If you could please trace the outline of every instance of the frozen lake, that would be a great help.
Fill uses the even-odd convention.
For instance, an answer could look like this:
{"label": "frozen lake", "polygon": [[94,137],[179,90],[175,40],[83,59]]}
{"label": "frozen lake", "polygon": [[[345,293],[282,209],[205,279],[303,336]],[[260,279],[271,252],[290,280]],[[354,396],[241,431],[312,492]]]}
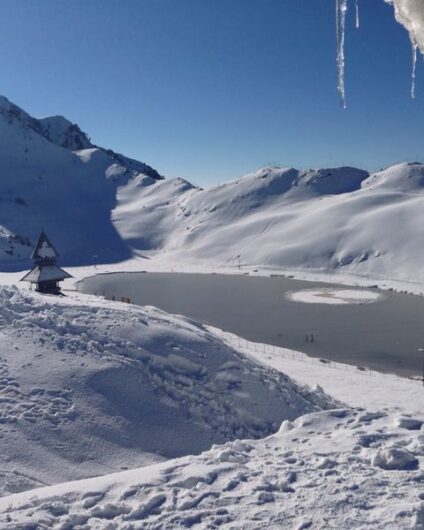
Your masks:
{"label": "frozen lake", "polygon": [[[351,288],[279,277],[270,278],[228,275],[159,273],[118,273],[99,275],[88,278],[79,284],[79,290],[86,293],[103,295],[109,298],[129,297],[134,304],[155,306],[171,313],[178,313],[234,333],[251,341],[266,343],[302,351],[311,355],[403,375],[416,375],[422,373],[423,354],[417,350],[424,346],[424,297],[369,289]],[[306,335],[313,335],[315,342],[307,342]],[[329,298],[336,298],[335,303],[316,303],[328,302]],[[337,297],[337,288],[341,289],[341,296]]]}

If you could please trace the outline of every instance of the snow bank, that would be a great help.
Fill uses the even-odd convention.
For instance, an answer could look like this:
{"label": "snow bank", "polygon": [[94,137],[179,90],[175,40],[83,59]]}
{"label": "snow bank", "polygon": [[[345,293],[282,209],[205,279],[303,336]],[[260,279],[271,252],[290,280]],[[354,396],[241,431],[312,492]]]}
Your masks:
{"label": "snow bank", "polygon": [[335,406],[336,402],[324,394],[295,383],[284,375],[250,360],[198,324],[182,317],[171,316],[153,308],[143,308],[93,299],[91,304],[79,299],[61,299],[37,295],[11,288],[1,288],[0,293],[0,493],[7,494],[37,486],[107,473],[172,457],[201,452],[214,444],[237,438],[259,438],[276,431],[283,420],[295,418],[304,413]]}
{"label": "snow bank", "polygon": [[369,414],[362,410],[337,409],[325,412],[309,414],[294,421],[285,421],[277,434],[263,440],[230,442],[195,457],[188,457],[144,468],[73,483],[63,484],[10,496],[0,500],[0,525],[5,529],[34,527],[47,528],[73,528],[80,525],[87,529],[126,528],[166,529],[173,528],[213,528],[224,527],[247,530],[262,528],[324,529],[331,528],[372,528],[376,530],[421,529],[424,521],[423,483],[424,433],[393,426],[393,418],[383,413]]}

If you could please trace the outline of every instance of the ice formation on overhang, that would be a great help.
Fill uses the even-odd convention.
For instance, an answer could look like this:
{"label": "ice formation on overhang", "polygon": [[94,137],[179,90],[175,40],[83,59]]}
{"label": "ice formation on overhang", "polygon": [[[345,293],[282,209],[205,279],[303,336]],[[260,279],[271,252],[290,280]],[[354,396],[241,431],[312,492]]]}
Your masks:
{"label": "ice formation on overhang", "polygon": [[417,45],[421,52],[424,54],[424,0],[385,0],[386,2],[391,4],[394,6],[395,16],[396,20],[408,30],[413,45]]}
{"label": "ice formation on overhang", "polygon": [[[416,72],[417,54],[419,49],[424,55],[424,0],[383,0],[387,3],[393,5],[396,20],[406,28],[409,34],[411,40],[413,56],[411,96],[415,99]],[[346,108],[345,79],[345,54],[344,47],[345,43],[346,15],[348,8],[348,0],[336,0],[336,27],[337,49],[337,88],[340,95],[343,108]],[[356,24],[356,28],[359,28],[359,7],[358,0],[355,0]]]}

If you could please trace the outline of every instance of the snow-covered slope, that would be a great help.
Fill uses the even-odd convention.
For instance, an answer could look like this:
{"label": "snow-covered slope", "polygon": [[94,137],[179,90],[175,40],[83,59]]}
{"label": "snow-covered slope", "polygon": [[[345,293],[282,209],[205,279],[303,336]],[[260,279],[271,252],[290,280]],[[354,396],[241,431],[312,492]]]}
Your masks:
{"label": "snow-covered slope", "polygon": [[225,343],[221,338],[186,318],[168,315],[154,308],[142,308],[118,303],[46,297],[11,288],[2,288],[0,295],[0,495],[67,480],[103,474],[167,458],[200,452],[215,444],[238,438],[257,438],[275,432],[283,420],[296,418],[301,414],[336,406],[337,402],[323,393],[295,383],[289,378],[246,357]]}
{"label": "snow-covered slope", "polygon": [[187,457],[169,462],[117,474],[40,489],[0,499],[0,525],[6,530],[30,528],[139,529],[163,530],[186,528],[212,529],[223,528],[254,530],[262,528],[303,530],[309,528],[320,530],[334,529],[417,530],[424,528],[424,496],[423,492],[424,434],[420,428],[423,421],[408,417],[395,417],[382,413],[368,413],[361,410],[338,409],[304,416],[294,421],[285,421],[277,434],[260,441],[236,441],[215,447],[197,457]]}
{"label": "snow-covered slope", "polygon": [[54,240],[59,241],[64,263],[85,263],[118,261],[129,257],[131,252],[126,243],[122,241],[110,220],[111,212],[116,204],[116,189],[137,177],[152,181],[162,177],[149,166],[95,146],[79,128],[62,117],[55,117],[36,120],[4,97],[0,97],[0,262],[3,270],[26,267],[31,247],[41,228],[45,228]]}
{"label": "snow-covered slope", "polygon": [[31,246],[42,227],[62,252],[62,265],[86,265],[92,263],[117,263],[137,255],[151,258],[160,257],[174,264],[190,263],[229,267],[243,265],[290,270],[333,272],[424,282],[424,233],[421,228],[424,220],[424,165],[415,163],[397,165],[374,175],[358,169],[348,167],[301,171],[293,168],[265,168],[234,181],[202,191],[183,179],[162,180],[155,171],[141,163],[95,146],[79,128],[61,117],[36,120],[4,98],[0,98],[0,269],[5,270],[21,270],[27,267]]}
{"label": "snow-covered slope", "polygon": [[293,169],[266,168],[238,180],[206,190],[197,189],[182,181],[169,181],[157,182],[148,187],[135,185],[129,196],[118,192],[118,204],[113,215],[114,223],[122,237],[130,242],[133,248],[139,251],[154,249],[165,251],[168,259],[174,263],[181,262],[213,263],[223,266],[252,265],[281,269],[295,269],[331,272],[336,271],[371,276],[424,281],[423,259],[424,237],[424,166],[420,164],[401,164],[370,176],[367,172],[352,168],[342,168],[303,172]]}

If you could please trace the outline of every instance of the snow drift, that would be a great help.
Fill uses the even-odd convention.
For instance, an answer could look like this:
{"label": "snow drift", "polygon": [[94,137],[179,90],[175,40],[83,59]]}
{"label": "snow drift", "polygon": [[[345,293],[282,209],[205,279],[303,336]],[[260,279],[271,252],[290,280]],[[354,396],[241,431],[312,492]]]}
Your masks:
{"label": "snow drift", "polygon": [[336,402],[323,393],[298,385],[284,375],[248,359],[198,324],[182,317],[171,316],[153,308],[143,308],[110,302],[57,299],[3,287],[0,291],[0,494],[7,494],[42,485],[102,474],[138,466],[172,457],[201,452],[214,444],[237,438],[259,438],[276,431],[283,420],[295,418],[302,414],[335,406]]}
{"label": "snow drift", "polygon": [[266,439],[257,441],[233,441],[197,456],[88,480],[39,489],[0,499],[0,523],[3,529],[30,528],[142,529],[223,528],[254,530],[259,528],[326,529],[371,528],[378,530],[420,530],[424,525],[423,474],[424,437],[420,421],[406,417],[397,419],[385,413],[368,413],[362,410],[339,409],[305,415],[293,422],[284,422],[278,433]]}

